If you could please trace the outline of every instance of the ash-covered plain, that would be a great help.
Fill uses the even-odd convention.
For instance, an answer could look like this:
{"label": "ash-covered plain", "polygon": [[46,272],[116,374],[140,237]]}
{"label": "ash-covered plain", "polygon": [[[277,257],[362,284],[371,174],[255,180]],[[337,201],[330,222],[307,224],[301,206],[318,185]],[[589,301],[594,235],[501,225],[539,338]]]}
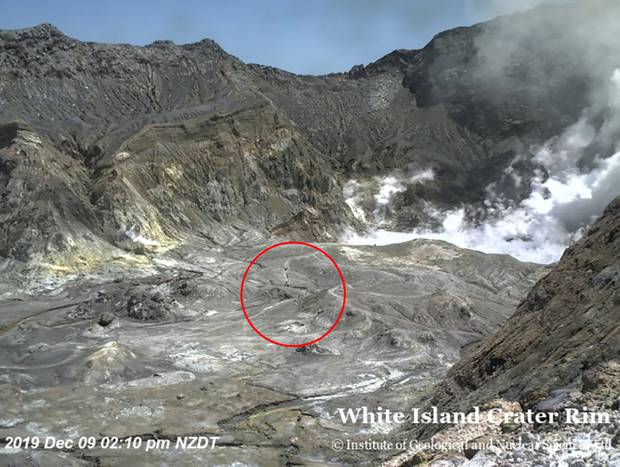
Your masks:
{"label": "ash-covered plain", "polygon": [[[376,248],[326,244],[321,245],[339,264],[347,281],[348,303],[342,323],[325,339],[308,347],[289,349],[267,343],[252,331],[243,316],[239,302],[239,285],[244,269],[259,250],[248,248],[207,249],[185,248],[153,258],[148,275],[136,277],[129,266],[119,264],[114,272],[95,272],[34,296],[14,291],[3,296],[0,365],[4,408],[0,422],[2,437],[35,435],[60,437],[105,436],[175,439],[192,433],[220,437],[217,449],[198,452],[173,450],[156,452],[92,450],[3,454],[5,461],[19,462],[30,456],[34,464],[90,465],[94,458],[103,465],[125,465],[132,462],[190,464],[198,461],[209,464],[241,462],[257,465],[372,462],[372,453],[334,453],[330,444],[334,434],[366,437],[370,434],[386,436],[398,426],[363,427],[343,424],[336,416],[336,407],[390,404],[406,405],[445,374],[446,369],[458,359],[461,347],[475,343],[498,329],[542,272],[541,267],[512,259],[460,249],[442,242],[420,240],[404,244]],[[266,257],[250,285],[255,320],[270,337],[280,341],[304,342],[321,334],[337,313],[342,292],[332,267],[319,260],[312,249],[287,249]],[[271,313],[270,322],[260,322],[260,313]]]}

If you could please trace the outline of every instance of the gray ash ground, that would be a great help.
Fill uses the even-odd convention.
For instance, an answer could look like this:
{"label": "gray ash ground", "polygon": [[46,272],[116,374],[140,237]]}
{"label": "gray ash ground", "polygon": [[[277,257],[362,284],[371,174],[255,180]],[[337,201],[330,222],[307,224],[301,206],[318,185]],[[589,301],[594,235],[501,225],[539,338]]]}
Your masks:
{"label": "gray ash ground", "polygon": [[[67,280],[59,278],[54,286],[35,294],[20,290],[18,284],[5,284],[0,327],[0,387],[3,402],[0,436],[53,436],[64,439],[111,436],[171,439],[194,433],[220,437],[217,449],[197,451],[68,450],[3,451],[1,464],[64,465],[228,464],[235,462],[263,465],[304,464],[309,465],[374,463],[383,452],[334,452],[330,443],[334,437],[392,437],[399,426],[343,425],[336,416],[337,407],[382,406],[397,409],[410,406],[458,360],[461,347],[474,343],[498,329],[543,271],[541,267],[505,257],[462,250],[442,242],[417,241],[382,248],[321,245],[341,266],[348,288],[348,302],[342,322],[327,338],[308,348],[291,349],[269,344],[255,334],[244,319],[239,302],[239,286],[244,269],[261,248],[203,249],[185,247],[148,257],[148,264],[137,270],[121,264]],[[273,250],[252,273],[247,293],[254,298],[251,314],[270,337],[286,342],[304,342],[321,334],[336,315],[343,294],[333,267],[310,250]]]}

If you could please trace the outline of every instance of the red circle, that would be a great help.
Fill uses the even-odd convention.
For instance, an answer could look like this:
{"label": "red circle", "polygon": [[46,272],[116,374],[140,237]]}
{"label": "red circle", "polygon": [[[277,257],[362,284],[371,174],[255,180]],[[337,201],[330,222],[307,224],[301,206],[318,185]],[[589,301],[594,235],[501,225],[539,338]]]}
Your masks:
{"label": "red circle", "polygon": [[[254,331],[262,338],[271,343],[281,346],[291,348],[300,347],[304,347],[320,341],[332,332],[339,323],[342,318],[346,305],[346,283],[341,269],[332,257],[322,249],[310,243],[298,241],[286,241],[269,246],[260,252],[250,263],[245,270],[240,287],[240,303],[246,320]],[[247,312],[244,302],[244,288],[247,277],[252,266],[266,253],[271,250],[286,245],[301,245],[309,247],[323,254],[334,266],[337,271],[341,281],[343,290],[343,296],[341,308],[337,318],[331,327],[322,335],[310,341],[298,344],[289,344],[280,342],[272,339],[260,332],[252,322]]]}

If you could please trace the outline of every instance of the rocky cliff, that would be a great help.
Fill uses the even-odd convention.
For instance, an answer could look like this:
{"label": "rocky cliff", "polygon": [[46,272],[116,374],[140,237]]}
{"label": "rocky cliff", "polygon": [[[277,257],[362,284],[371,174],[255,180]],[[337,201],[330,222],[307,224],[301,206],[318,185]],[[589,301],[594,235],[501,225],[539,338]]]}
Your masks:
{"label": "rocky cliff", "polygon": [[590,399],[602,398],[608,409],[618,395],[618,366],[620,355],[620,292],[618,285],[620,274],[620,197],[606,209],[604,214],[591,228],[585,237],[567,250],[559,263],[535,285],[513,315],[494,336],[487,339],[450,369],[445,380],[433,390],[429,403],[448,409],[469,410],[473,405],[482,404],[500,398],[519,402],[523,407],[547,410],[568,397],[571,391],[582,391],[586,396],[584,404]]}
{"label": "rocky cliff", "polygon": [[[596,74],[581,58],[590,57],[591,41],[575,42],[583,31],[609,29],[609,10],[574,8],[545,8],[439,34],[423,50],[397,50],[370,65],[327,76],[299,76],[269,67],[244,64],[209,40],[183,46],[161,40],[144,47],[79,42],[49,25],[0,33],[0,109],[3,230],[7,233],[1,253],[24,261],[53,250],[75,258],[83,252],[75,245],[100,243],[134,251],[177,244],[191,236],[217,243],[295,232],[299,238],[333,240],[347,227],[361,227],[342,197],[342,187],[348,179],[398,174],[404,189],[390,199],[385,219],[396,227],[408,229],[428,220],[427,203],[439,209],[469,205],[478,207],[477,216],[485,216],[487,189],[492,183],[497,195],[512,203],[529,195],[529,181],[537,167],[530,149],[577,120],[613,66],[610,60],[597,60]],[[577,35],[563,25],[583,16],[583,26]],[[414,182],[419,171],[433,171],[434,179],[422,184]],[[372,195],[361,207],[371,214],[378,208]],[[57,226],[65,210],[72,228]],[[510,52],[500,64],[497,51],[510,46]],[[599,141],[591,151],[604,154]]]}

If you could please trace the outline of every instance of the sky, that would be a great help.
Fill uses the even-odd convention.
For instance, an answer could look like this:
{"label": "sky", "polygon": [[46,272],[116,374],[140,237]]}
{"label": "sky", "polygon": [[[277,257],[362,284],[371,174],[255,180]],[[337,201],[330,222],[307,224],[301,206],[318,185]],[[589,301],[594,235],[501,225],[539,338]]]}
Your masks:
{"label": "sky", "polygon": [[295,73],[316,74],[345,71],[357,64],[367,64],[398,48],[412,49],[421,48],[437,33],[453,27],[473,24],[503,14],[532,7],[542,3],[557,3],[565,0],[237,0],[110,0],[106,1],[78,0],[0,0],[0,29],[17,29],[50,22],[66,34],[79,40],[144,45],[157,40],[171,40],[179,44],[194,42],[207,38],[213,39],[228,52],[247,62],[275,66]]}

